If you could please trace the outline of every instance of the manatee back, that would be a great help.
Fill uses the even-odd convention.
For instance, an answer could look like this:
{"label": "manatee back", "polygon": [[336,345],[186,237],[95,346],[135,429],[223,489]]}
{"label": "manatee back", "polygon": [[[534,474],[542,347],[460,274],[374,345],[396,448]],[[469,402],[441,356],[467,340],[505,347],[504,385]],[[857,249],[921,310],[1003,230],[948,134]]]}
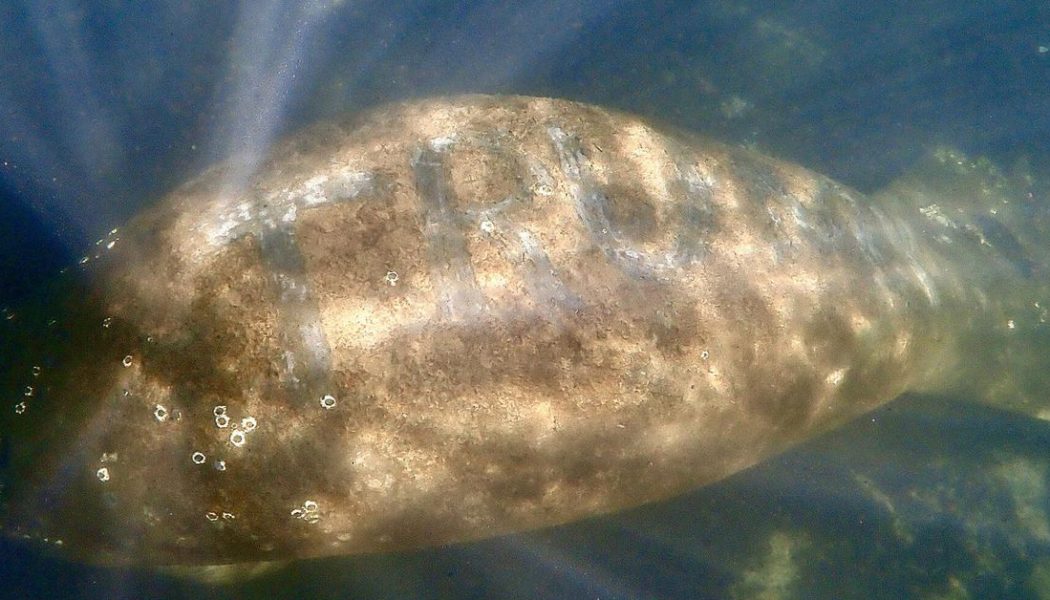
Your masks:
{"label": "manatee back", "polygon": [[476,96],[402,104],[311,128],[275,147],[268,162],[246,179],[234,163],[213,168],[101,242],[38,343],[13,372],[12,386],[34,386],[34,395],[3,412],[3,441],[11,447],[3,504],[5,532],[57,545],[72,555],[112,563],[199,564],[374,551],[460,541],[558,523],[660,499],[721,478],[894,397],[909,385],[945,367],[943,310],[959,302],[936,287],[909,226],[869,205],[862,195],[796,166],[698,138],[666,133],[634,117],[561,100]]}

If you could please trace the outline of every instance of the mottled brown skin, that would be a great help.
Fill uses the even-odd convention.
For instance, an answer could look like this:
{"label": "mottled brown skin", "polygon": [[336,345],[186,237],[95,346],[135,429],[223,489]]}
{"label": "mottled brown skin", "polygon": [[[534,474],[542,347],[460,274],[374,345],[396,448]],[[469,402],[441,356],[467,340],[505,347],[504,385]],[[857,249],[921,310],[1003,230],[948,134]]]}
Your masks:
{"label": "mottled brown skin", "polygon": [[[26,352],[27,365],[43,365],[38,376],[23,370],[11,382],[37,386],[22,414],[4,407],[3,434],[10,456],[2,499],[6,533],[48,543],[69,555],[103,563],[210,564],[389,550],[455,542],[560,523],[658,500],[725,477],[914,388],[939,381],[956,365],[955,347],[946,340],[977,297],[896,210],[872,207],[862,195],[796,166],[712,142],[661,132],[637,118],[571,102],[532,98],[464,97],[399,105],[309,129],[277,147],[256,174],[242,181],[235,166],[215,167],[106,239],[82,269],[85,282],[55,308],[58,322]],[[221,428],[218,405],[230,422]]]}

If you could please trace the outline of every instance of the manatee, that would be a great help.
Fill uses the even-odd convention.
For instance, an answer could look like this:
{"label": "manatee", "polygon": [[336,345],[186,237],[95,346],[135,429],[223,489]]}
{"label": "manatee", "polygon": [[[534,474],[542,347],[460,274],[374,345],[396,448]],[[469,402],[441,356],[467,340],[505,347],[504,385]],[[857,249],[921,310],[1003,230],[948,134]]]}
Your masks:
{"label": "manatee", "polygon": [[913,390],[969,389],[976,396],[1002,399],[1003,367],[1031,353],[1018,338],[1048,307],[1046,217],[996,203],[970,188],[931,203],[929,191],[905,184],[873,198],[798,166],[595,106],[545,98],[468,96],[400,103],[313,126],[275,145],[256,169],[232,161],[213,167],[112,232],[33,302],[4,311],[6,394],[0,417],[0,520],[4,534],[79,560],[110,565],[216,565],[395,550],[459,542],[554,525],[657,501],[727,477]]}

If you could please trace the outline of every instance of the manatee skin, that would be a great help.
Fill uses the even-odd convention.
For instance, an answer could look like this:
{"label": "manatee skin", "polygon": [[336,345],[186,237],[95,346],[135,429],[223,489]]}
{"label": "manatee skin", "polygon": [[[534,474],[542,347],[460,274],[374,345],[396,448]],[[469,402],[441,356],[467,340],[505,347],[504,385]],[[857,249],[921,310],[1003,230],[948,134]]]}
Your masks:
{"label": "manatee skin", "polygon": [[[233,163],[211,169],[102,241],[38,316],[45,331],[25,336],[0,423],[6,465],[1,500],[4,532],[95,563],[195,565],[382,551],[462,541],[556,524],[666,498],[726,476],[932,380],[955,364],[947,338],[972,299],[903,219],[871,206],[862,195],[803,168],[699,138],[666,132],[628,115],[563,100],[472,96],[405,103],[311,128],[276,146],[265,164],[243,181]],[[28,308],[4,327],[30,319]]]}

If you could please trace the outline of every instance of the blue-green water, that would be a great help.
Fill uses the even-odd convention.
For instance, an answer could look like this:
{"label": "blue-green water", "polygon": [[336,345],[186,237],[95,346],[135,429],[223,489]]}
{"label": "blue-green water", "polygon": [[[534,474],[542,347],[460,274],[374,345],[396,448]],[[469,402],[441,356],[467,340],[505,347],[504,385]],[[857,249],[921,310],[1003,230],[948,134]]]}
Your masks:
{"label": "blue-green water", "polygon": [[[103,234],[209,163],[234,152],[257,150],[283,133],[318,118],[399,99],[460,92],[497,92],[564,97],[617,107],[789,159],[868,192],[882,188],[936,145],[956,147],[1009,172],[1028,173],[1034,201],[1050,204],[1045,177],[1050,148],[1050,8],[1034,3],[882,2],[859,8],[848,2],[313,2],[39,2],[12,0],[0,8],[0,306],[24,296]],[[5,540],[0,547],[0,592],[11,597],[582,598],[1050,598],[1050,423],[965,403],[965,399],[915,396],[722,483],[656,506],[543,532],[408,554],[306,561],[231,587],[212,587],[151,572],[104,569],[62,562]]]}

